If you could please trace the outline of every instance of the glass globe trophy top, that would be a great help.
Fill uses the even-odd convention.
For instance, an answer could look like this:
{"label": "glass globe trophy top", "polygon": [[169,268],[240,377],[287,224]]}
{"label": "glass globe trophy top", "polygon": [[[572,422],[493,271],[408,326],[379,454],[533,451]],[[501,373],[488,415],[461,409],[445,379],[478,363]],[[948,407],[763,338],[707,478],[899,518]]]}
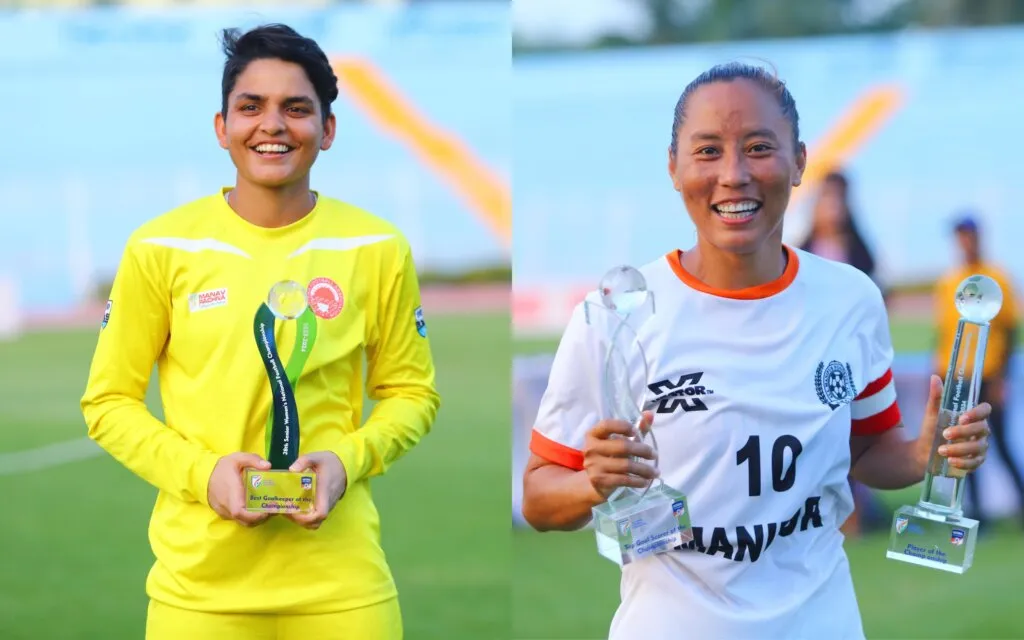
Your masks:
{"label": "glass globe trophy top", "polygon": [[955,296],[955,305],[961,317],[970,322],[978,324],[983,324],[992,320],[1000,312],[1003,302],[1003,294],[999,286],[994,279],[983,275],[972,275],[963,280],[958,287]]}
{"label": "glass globe trophy top", "polygon": [[267,306],[278,319],[285,320],[293,320],[298,318],[306,309],[308,305],[305,287],[294,281],[288,280],[277,283],[271,287],[267,300]]}
{"label": "glass globe trophy top", "polygon": [[607,308],[622,316],[628,316],[639,308],[646,301],[648,294],[645,278],[636,268],[629,266],[619,266],[609,271],[602,279],[599,286],[599,290],[602,302]]}

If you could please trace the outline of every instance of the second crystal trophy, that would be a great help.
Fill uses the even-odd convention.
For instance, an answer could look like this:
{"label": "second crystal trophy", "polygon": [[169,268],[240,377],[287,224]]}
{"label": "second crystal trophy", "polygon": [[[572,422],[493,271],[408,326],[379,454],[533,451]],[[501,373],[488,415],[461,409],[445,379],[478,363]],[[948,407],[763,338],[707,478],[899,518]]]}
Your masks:
{"label": "second crystal trophy", "polygon": [[962,575],[971,566],[978,534],[978,521],[964,517],[962,503],[967,474],[965,470],[951,466],[948,460],[938,454],[939,446],[949,443],[942,434],[945,429],[958,423],[960,416],[978,403],[989,323],[1000,311],[1003,301],[1001,289],[993,279],[980,275],[972,275],[960,283],[953,301],[960,315],[944,386],[938,421],[924,479],[921,496],[917,504],[900,507],[894,514],[887,554],[888,558]]}
{"label": "second crystal trophy", "polygon": [[[642,274],[633,267],[620,266],[607,273],[600,285],[600,302],[584,301],[584,310],[589,328],[599,333],[599,341],[603,345],[602,394],[610,418],[628,422],[635,427],[633,439],[641,442],[648,438],[656,451],[657,447],[652,430],[643,432],[640,427],[648,378],[648,363],[638,334],[639,328],[654,314],[654,299]],[[603,503],[592,509],[599,554],[621,566],[651,555],[666,552],[693,539],[688,508],[684,494],[664,483],[659,476],[645,489],[620,487]]]}

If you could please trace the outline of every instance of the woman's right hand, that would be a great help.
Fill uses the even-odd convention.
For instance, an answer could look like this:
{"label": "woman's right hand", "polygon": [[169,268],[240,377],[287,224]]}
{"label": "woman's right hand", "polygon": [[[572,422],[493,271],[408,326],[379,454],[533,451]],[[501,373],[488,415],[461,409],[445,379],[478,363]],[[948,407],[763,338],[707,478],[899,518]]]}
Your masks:
{"label": "woman's right hand", "polygon": [[266,471],[271,468],[271,464],[260,456],[252,453],[238,452],[221,457],[215,466],[208,483],[207,496],[210,507],[223,519],[234,521],[244,526],[253,527],[265,522],[272,514],[266,513],[251,512],[246,509],[246,495],[244,475],[247,467]]}
{"label": "woman's right hand", "polygon": [[[656,462],[656,453],[651,446],[635,440],[637,430],[629,422],[618,420],[604,420],[596,424],[587,434],[583,450],[584,468],[592,486],[606,500],[618,487],[646,488],[660,473],[652,464],[631,459],[635,457]],[[640,425],[641,432],[646,432],[652,423],[653,417],[652,412],[644,412]]]}

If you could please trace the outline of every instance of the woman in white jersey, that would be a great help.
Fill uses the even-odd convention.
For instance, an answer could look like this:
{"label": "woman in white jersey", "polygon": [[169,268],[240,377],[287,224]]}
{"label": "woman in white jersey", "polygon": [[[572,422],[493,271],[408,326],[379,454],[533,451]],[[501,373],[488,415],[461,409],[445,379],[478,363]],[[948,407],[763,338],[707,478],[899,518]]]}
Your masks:
{"label": "woman in white jersey", "polygon": [[[917,439],[905,438],[891,373],[893,354],[886,311],[879,288],[859,270],[783,245],[782,224],[793,186],[799,186],[806,161],[795,102],[784,84],[761,68],[731,63],[705,72],[687,87],[677,103],[668,158],[669,174],[698,232],[695,247],[673,251],[640,268],[657,302],[657,311],[638,333],[650,361],[646,422],[658,437],[657,468],[630,458],[654,459],[654,451],[646,445],[611,435],[630,435],[631,425],[604,419],[597,375],[601,353],[578,307],[560,343],[534,431],[524,483],[524,517],[538,530],[578,530],[617,486],[645,487],[656,474],[688,496],[695,540],[684,547],[625,565],[619,607],[611,626],[612,639],[864,637],[839,527],[853,509],[847,474],[873,488],[899,489],[922,481],[941,394],[941,380],[933,376],[925,419]],[[957,442],[941,450],[953,466],[973,471],[985,460],[990,407],[982,403],[946,436]]]}

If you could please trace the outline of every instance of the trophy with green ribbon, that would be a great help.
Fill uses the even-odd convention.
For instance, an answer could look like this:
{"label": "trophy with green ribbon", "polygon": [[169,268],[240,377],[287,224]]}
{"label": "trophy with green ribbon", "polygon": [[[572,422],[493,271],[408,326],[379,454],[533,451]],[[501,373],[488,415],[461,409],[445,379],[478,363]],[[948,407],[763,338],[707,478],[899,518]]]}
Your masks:
{"label": "trophy with green ribbon", "polygon": [[[266,458],[271,464],[271,470],[245,469],[246,509],[252,512],[286,513],[307,512],[313,510],[317,476],[311,472],[293,472],[288,470],[298,457],[300,440],[299,413],[295,398],[295,388],[316,339],[317,329],[316,317],[308,304],[305,287],[294,281],[282,281],[271,287],[267,300],[258,307],[254,320],[254,336],[269,379],[272,393],[272,401],[266,428]],[[277,348],[276,329],[278,322],[296,322],[295,344],[287,365],[283,365]]]}
{"label": "trophy with green ribbon", "polygon": [[[648,438],[656,451],[657,444],[652,431],[642,432],[640,426],[648,380],[648,363],[638,335],[638,329],[654,312],[654,299],[642,274],[633,267],[620,266],[607,273],[600,283],[600,304],[585,300],[584,309],[588,325],[599,334],[605,353],[602,375],[602,395],[611,418],[625,421],[635,425],[634,440],[641,442]],[[621,566],[654,554],[667,552],[693,539],[685,495],[661,481],[660,476],[642,490],[620,486],[607,500],[592,510],[598,550],[601,555]]]}
{"label": "trophy with green ribbon", "polygon": [[919,500],[916,505],[901,506],[895,513],[887,552],[887,558],[963,575],[971,566],[978,533],[978,521],[964,517],[962,503],[967,474],[965,470],[951,466],[948,459],[938,455],[939,446],[949,443],[943,435],[944,430],[958,423],[960,416],[978,403],[982,377],[989,323],[1000,311],[1003,301],[1002,291],[997,283],[987,276],[972,275],[960,283],[955,295],[954,303],[960,315],[944,386],[937,426]]}

